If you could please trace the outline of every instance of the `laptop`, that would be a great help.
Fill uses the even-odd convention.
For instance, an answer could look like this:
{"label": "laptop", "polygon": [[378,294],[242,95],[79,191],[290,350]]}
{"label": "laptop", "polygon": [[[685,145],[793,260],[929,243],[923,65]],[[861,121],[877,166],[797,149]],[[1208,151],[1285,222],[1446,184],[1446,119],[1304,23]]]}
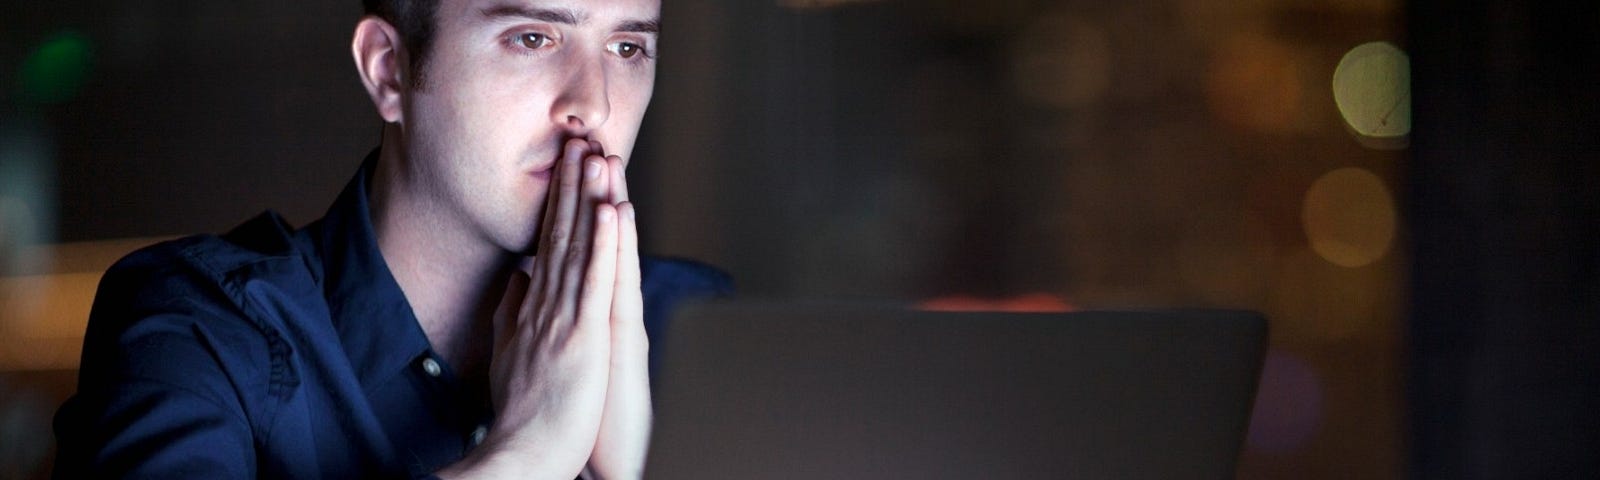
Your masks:
{"label": "laptop", "polygon": [[652,479],[901,479],[1042,478],[1101,479],[1232,479],[1266,347],[1266,320],[1257,313],[1235,311],[1144,311],[1049,313],[926,312],[886,305],[765,303],[691,304],[679,310],[665,337],[655,345],[663,356],[655,394],[656,420],[645,476]]}

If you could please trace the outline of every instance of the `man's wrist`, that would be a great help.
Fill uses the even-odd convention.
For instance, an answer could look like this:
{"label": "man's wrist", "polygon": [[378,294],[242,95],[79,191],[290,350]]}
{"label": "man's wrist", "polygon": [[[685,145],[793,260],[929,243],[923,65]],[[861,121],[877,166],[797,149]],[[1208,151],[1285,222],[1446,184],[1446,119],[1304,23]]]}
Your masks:
{"label": "man's wrist", "polygon": [[620,470],[613,468],[607,469],[597,468],[597,466],[591,463],[584,468],[579,478],[586,480],[637,480],[642,478],[642,465],[630,472]]}
{"label": "man's wrist", "polygon": [[466,457],[435,474],[443,480],[468,479],[542,479],[565,480],[577,477],[579,470],[570,466],[564,467],[556,464],[546,456],[537,454],[537,450],[512,448],[512,442],[498,441],[489,441],[472,450]]}

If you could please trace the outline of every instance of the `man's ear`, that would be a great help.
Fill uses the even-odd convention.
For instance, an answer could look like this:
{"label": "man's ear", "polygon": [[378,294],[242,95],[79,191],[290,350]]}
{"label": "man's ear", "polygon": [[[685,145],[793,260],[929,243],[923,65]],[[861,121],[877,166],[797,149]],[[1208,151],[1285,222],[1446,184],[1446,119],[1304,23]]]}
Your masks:
{"label": "man's ear", "polygon": [[369,15],[362,18],[356,27],[351,47],[356,67],[361,80],[378,112],[385,122],[396,123],[403,121],[402,94],[405,62],[403,44],[396,29],[388,22],[376,16]]}

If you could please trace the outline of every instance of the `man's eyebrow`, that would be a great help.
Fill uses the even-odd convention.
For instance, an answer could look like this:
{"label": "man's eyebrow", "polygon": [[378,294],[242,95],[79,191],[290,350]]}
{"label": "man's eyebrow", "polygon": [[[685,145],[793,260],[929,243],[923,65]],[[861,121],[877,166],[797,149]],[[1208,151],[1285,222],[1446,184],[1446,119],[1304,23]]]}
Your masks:
{"label": "man's eyebrow", "polygon": [[[571,25],[579,25],[587,21],[587,16],[569,9],[551,8],[532,8],[516,5],[502,4],[481,9],[480,13],[486,19],[492,20],[511,17]],[[622,21],[613,29],[617,32],[625,32],[659,34],[660,29],[660,23],[658,19]]]}
{"label": "man's eyebrow", "polygon": [[619,24],[614,30],[618,32],[630,32],[658,34],[660,29],[660,22],[655,18],[650,20],[641,20],[625,21]]}
{"label": "man's eyebrow", "polygon": [[481,9],[480,12],[484,18],[493,20],[508,17],[517,17],[541,21],[571,25],[579,25],[587,19],[573,10],[554,8],[530,8],[522,6],[502,4]]}

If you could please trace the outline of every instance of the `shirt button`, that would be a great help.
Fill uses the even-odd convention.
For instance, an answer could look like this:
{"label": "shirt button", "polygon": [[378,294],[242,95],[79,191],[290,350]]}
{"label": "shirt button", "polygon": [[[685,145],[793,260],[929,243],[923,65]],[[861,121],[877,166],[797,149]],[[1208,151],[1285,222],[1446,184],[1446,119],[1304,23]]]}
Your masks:
{"label": "shirt button", "polygon": [[481,425],[474,429],[470,435],[470,442],[472,446],[478,446],[483,442],[487,434],[487,425]]}
{"label": "shirt button", "polygon": [[431,358],[424,358],[421,363],[422,368],[425,373],[431,377],[439,377],[442,372],[442,367],[436,360],[430,357]]}

